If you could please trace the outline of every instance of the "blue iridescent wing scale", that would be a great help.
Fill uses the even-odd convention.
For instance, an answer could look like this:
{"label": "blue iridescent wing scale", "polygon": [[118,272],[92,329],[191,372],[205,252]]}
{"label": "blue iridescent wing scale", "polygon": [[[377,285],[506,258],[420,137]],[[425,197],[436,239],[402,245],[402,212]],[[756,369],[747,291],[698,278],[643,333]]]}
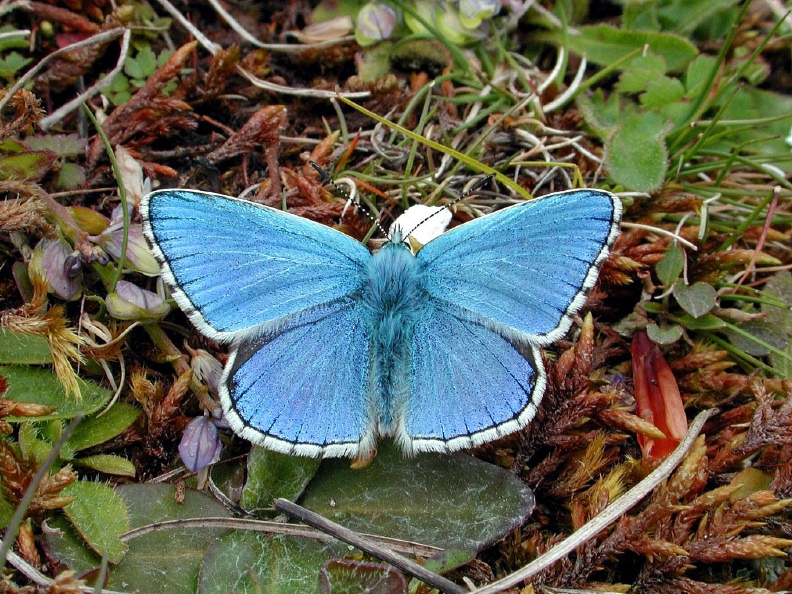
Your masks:
{"label": "blue iridescent wing scale", "polygon": [[199,330],[214,339],[229,341],[247,332],[253,336],[269,323],[277,324],[301,312],[346,296],[360,287],[363,277],[363,269],[371,254],[360,242],[330,228],[275,209],[220,195],[190,190],[161,190],[146,195],[141,204],[144,231],[163,270],[163,277],[172,288],[175,299]]}
{"label": "blue iridescent wing scale", "polygon": [[396,439],[406,452],[431,451],[451,451],[475,446],[513,432],[527,425],[534,416],[544,391],[546,380],[540,352],[536,346],[515,344],[489,328],[455,316],[438,303],[427,307],[425,314],[416,325],[413,336],[409,396],[398,415]]}
{"label": "blue iridescent wing scale", "polygon": [[571,325],[571,318],[580,308],[596,280],[600,264],[607,256],[618,231],[621,214],[621,201],[607,192],[596,190],[576,190],[559,193],[510,207],[453,229],[430,242],[416,256],[423,264],[428,292],[450,310],[492,328],[508,338],[541,346],[550,344],[564,335]]}
{"label": "blue iridescent wing scale", "polygon": [[234,344],[225,371],[220,393],[226,417],[237,434],[254,443],[283,453],[319,457],[353,456],[370,453],[376,444],[374,403],[368,394],[370,363],[370,342],[367,312],[359,300],[343,299],[327,307],[314,308],[310,315],[291,326],[279,328],[276,333]]}

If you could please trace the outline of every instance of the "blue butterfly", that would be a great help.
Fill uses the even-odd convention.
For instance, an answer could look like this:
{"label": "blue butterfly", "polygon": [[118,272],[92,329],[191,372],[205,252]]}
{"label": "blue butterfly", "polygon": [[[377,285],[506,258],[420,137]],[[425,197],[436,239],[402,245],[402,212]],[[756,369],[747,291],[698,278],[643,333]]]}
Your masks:
{"label": "blue butterfly", "polygon": [[431,241],[414,255],[398,229],[375,255],[360,243],[333,229],[275,209],[216,194],[182,189],[155,191],[142,200],[143,229],[178,304],[203,335],[231,345],[220,391],[225,416],[236,433],[255,444],[284,453],[316,457],[371,456],[380,437],[393,437],[406,454],[425,451],[446,452],[483,444],[525,427],[534,416],[547,384],[540,349],[565,335],[596,279],[618,233],[622,205],[616,196],[597,190],[571,190],[519,204],[456,227]]}

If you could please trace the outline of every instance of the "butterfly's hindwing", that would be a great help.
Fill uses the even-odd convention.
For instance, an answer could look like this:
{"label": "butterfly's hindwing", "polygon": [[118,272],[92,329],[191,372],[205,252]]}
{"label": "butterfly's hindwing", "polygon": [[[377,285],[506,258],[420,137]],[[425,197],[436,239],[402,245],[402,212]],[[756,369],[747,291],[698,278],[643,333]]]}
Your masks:
{"label": "butterfly's hindwing", "polygon": [[515,340],[541,345],[550,344],[565,334],[571,323],[571,317],[583,305],[586,296],[596,280],[600,264],[607,256],[618,231],[621,209],[619,199],[604,191],[578,190],[555,194],[511,207],[452,229],[423,247],[416,257],[424,264],[427,291],[451,310],[462,310],[462,314],[489,326]]}
{"label": "butterfly's hindwing", "polygon": [[365,309],[359,301],[344,299],[326,308],[320,308],[321,317],[302,321],[299,325],[279,329],[276,334],[233,344],[231,355],[225,371],[221,397],[226,415],[233,429],[250,442],[284,453],[313,456],[353,456],[371,451],[375,445],[374,404],[368,393],[370,365],[370,339]]}
{"label": "butterfly's hindwing", "polygon": [[150,193],[140,204],[145,233],[163,270],[163,277],[173,289],[174,297],[193,322],[204,334],[219,340],[230,340],[245,332],[255,335],[266,324],[346,296],[361,286],[364,265],[370,257],[369,251],[357,241],[325,226],[271,208],[216,194],[187,190],[164,190]]}
{"label": "butterfly's hindwing", "polygon": [[455,316],[440,303],[431,303],[415,328],[412,343],[410,397],[399,414],[401,420],[396,437],[406,451],[449,451],[478,445],[523,428],[534,416],[545,387],[545,374],[538,347],[515,344],[489,328]]}

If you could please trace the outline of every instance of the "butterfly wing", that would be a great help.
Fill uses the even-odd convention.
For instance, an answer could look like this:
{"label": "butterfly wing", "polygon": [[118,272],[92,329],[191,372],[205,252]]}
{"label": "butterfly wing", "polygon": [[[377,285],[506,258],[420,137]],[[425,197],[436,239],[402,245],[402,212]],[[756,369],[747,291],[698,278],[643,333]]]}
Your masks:
{"label": "butterfly wing", "polygon": [[491,329],[452,313],[439,302],[428,305],[416,325],[412,339],[412,354],[409,396],[398,416],[396,439],[406,452],[431,451],[451,451],[477,445],[511,433],[525,426],[534,417],[545,388],[545,373],[538,347],[513,343]]}
{"label": "butterfly wing", "polygon": [[343,298],[359,288],[363,280],[363,269],[370,256],[369,250],[353,239],[327,227],[275,209],[216,194],[189,190],[164,190],[149,193],[140,204],[144,231],[163,270],[163,277],[172,288],[175,299],[198,329],[212,338],[227,341],[242,335],[256,336],[269,323],[277,325],[300,312]]}
{"label": "butterfly wing", "polygon": [[618,232],[621,210],[620,199],[606,192],[595,190],[576,190],[556,194],[513,206],[457,227],[430,242],[419,251],[417,258],[422,262],[426,277],[425,286],[429,293],[446,308],[489,327],[516,341],[540,346],[550,344],[565,334],[571,325],[571,317],[578,311],[596,280],[600,264],[606,258]]}
{"label": "butterfly wing", "polygon": [[318,457],[353,456],[372,452],[376,442],[372,401],[367,395],[370,364],[370,338],[367,323],[367,311],[359,300],[341,299],[326,307],[316,308],[293,325],[279,328],[277,332],[233,344],[220,392],[226,417],[237,434],[254,443],[283,453]]}

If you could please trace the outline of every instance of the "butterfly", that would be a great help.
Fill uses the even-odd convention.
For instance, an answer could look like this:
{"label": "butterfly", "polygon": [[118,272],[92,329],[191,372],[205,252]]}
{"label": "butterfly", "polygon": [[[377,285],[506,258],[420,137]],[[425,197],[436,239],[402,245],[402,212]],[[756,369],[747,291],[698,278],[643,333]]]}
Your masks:
{"label": "butterfly", "polygon": [[236,434],[260,446],[288,454],[318,457],[371,457],[379,438],[392,437],[407,455],[425,451],[448,452],[488,442],[525,427],[534,416],[547,384],[540,348],[564,336],[593,285],[617,235],[622,204],[612,193],[596,190],[566,191],[515,205],[455,227],[412,252],[400,227],[374,255],[360,242],[336,230],[282,211],[223,195],[184,189],[152,191],[140,203],[144,231],[177,303],[202,334],[231,346],[219,391],[225,416]]}

